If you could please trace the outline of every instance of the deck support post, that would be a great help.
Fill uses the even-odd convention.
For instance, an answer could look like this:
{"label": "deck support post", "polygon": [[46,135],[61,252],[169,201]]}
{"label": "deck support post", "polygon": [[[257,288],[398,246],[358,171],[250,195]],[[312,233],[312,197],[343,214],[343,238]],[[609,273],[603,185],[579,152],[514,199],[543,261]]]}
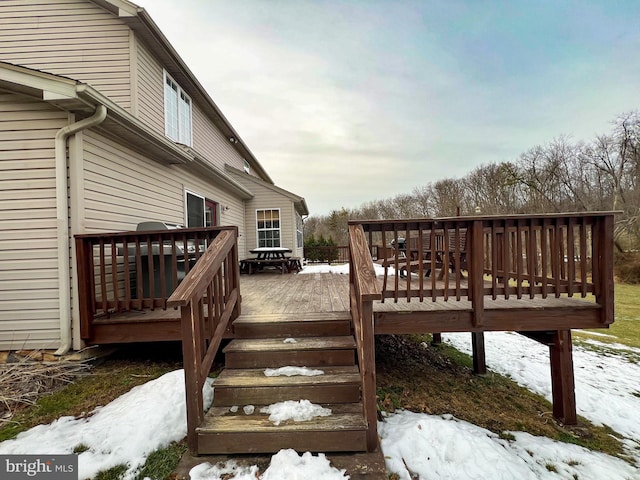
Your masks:
{"label": "deck support post", "polygon": [[442,334],[440,333],[432,333],[432,338],[431,345],[434,346],[440,345],[442,342]]}
{"label": "deck support post", "polygon": [[487,373],[485,350],[484,332],[471,332],[472,340],[473,362],[473,370],[475,374],[483,375]]}
{"label": "deck support post", "polygon": [[570,330],[558,330],[553,333],[553,342],[549,345],[550,355],[553,407],[553,413],[554,417],[566,425],[573,425],[577,424],[574,375],[572,356],[572,343]]}

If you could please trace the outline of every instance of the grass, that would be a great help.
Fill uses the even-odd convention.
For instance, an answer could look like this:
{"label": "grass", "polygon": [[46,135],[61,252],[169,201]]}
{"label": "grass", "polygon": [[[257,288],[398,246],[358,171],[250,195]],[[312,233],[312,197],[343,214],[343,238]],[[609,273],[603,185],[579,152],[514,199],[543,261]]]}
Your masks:
{"label": "grass", "polygon": [[505,377],[491,372],[482,376],[474,375],[471,368],[472,358],[445,344],[424,348],[423,343],[429,344],[430,336],[413,335],[409,336],[378,336],[376,346],[378,401],[379,409],[390,412],[399,409],[431,414],[449,414],[494,432],[503,438],[509,438],[509,431],[525,431],[533,435],[544,436],[563,442],[575,444],[616,456],[623,456],[622,445],[613,431],[607,428],[594,426],[584,418],[579,418],[579,425],[575,427],[564,426],[555,421],[552,415],[552,405],[542,397],[531,392]]}
{"label": "grass", "polygon": [[[163,374],[181,367],[181,363],[177,359],[175,353],[158,351],[154,354],[154,347],[145,348],[139,346],[137,352],[132,352],[126,348],[121,349],[120,353],[93,366],[90,374],[86,375],[65,387],[39,398],[35,404],[21,410],[5,425],[0,430],[0,442],[14,437],[19,433],[40,424],[47,424],[63,415],[84,416],[99,406],[105,405],[134,387],[156,378]],[[82,449],[82,445],[74,447]]]}
{"label": "grass", "polygon": [[[631,347],[640,348],[640,285],[635,285],[615,283],[615,322],[607,329],[592,330],[597,334],[591,335],[589,330],[575,332],[575,338],[591,338],[604,343],[620,343]],[[605,333],[607,336],[598,335]]]}

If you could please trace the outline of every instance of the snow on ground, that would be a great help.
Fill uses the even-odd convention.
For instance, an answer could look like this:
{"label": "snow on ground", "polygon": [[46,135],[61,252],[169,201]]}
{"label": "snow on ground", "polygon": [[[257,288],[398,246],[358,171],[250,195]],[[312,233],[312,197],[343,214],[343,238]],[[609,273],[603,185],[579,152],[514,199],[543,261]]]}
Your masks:
{"label": "snow on ground", "polygon": [[275,403],[260,409],[260,413],[270,413],[269,420],[277,426],[282,422],[288,420],[292,420],[296,422],[301,422],[310,420],[316,417],[320,417],[331,416],[332,410],[312,403],[308,400],[304,399],[297,401],[291,400]]}
{"label": "snow on ground", "polygon": [[[389,473],[397,473],[402,480],[425,479],[521,479],[640,480],[640,470],[619,459],[576,446],[521,432],[511,432],[503,438],[491,432],[448,415],[437,416],[401,411],[385,418],[379,425],[382,447]],[[15,439],[0,443],[0,454],[50,454],[71,453],[76,446],[84,445],[90,449],[79,455],[80,480],[94,477],[97,472],[122,464],[129,465],[124,479],[131,479],[150,453],[186,435],[186,418],[184,392],[184,372],[179,370],[138,387],[84,418],[63,417],[48,425],[41,425],[21,434]],[[578,413],[597,424],[605,424],[627,437],[625,444],[640,466],[640,366],[632,361],[640,357],[640,349],[588,339],[573,348]],[[548,348],[517,334],[506,332],[485,333],[487,364],[491,370],[509,376],[515,381],[550,400],[551,394]],[[263,473],[262,480],[340,480],[349,477],[332,467],[323,455],[299,454],[292,450],[283,450],[273,456],[269,468]],[[257,467],[243,467],[230,462],[218,465],[202,464],[191,470],[192,480],[252,480],[256,478]],[[284,406],[270,405],[278,415],[286,413],[287,418],[307,418],[310,409],[300,401]],[[444,334],[444,340],[464,352],[471,353],[470,333]],[[324,372],[303,368],[284,367],[280,369],[265,369],[265,375],[316,375]],[[348,274],[348,265],[314,265],[304,267],[302,274],[330,272]],[[205,388],[206,402],[211,403],[211,388]],[[254,406],[243,406],[246,415],[253,414]]]}
{"label": "snow on ground", "polygon": [[521,432],[511,432],[515,440],[500,439],[497,434],[447,415],[433,416],[404,411],[390,416],[378,425],[388,470],[399,474],[401,480],[424,479],[463,479],[494,480],[561,479],[625,480],[637,478],[638,470],[621,460],[604,454],[592,452],[582,447],[560,443],[544,437],[537,437]]}
{"label": "snow on ground", "polygon": [[[329,264],[315,264],[313,265],[305,265],[299,274],[332,273],[341,274],[349,274],[349,264],[327,265]],[[384,267],[374,262],[374,264],[376,275],[384,275]],[[389,267],[388,275],[394,275],[395,270],[391,267]]]}
{"label": "snow on ground", "polygon": [[[515,440],[505,440],[484,429],[448,416],[432,416],[407,412],[400,412],[389,416],[379,424],[383,450],[389,471],[398,473],[403,480],[415,478],[426,479],[565,479],[569,480],[640,479],[639,471],[621,460],[576,446],[512,431]],[[0,443],[0,454],[71,453],[76,446],[85,445],[90,449],[79,455],[80,479],[93,478],[97,472],[122,464],[128,464],[126,479],[133,478],[149,453],[186,436],[186,417],[184,395],[184,374],[182,370],[169,373],[132,390],[86,418],[63,417],[48,425],[41,425],[19,435],[17,439]],[[337,480],[347,478],[344,473],[330,466],[323,455],[298,454],[290,449],[275,454],[261,480]],[[256,469],[228,464],[220,465],[201,464],[192,470],[193,480],[254,480]],[[288,405],[284,410],[293,415],[304,413],[306,406]],[[513,360],[506,355],[493,361],[494,365],[506,365]],[[603,402],[619,402],[614,393],[604,394]],[[205,388],[207,403],[211,402],[211,388]],[[618,416],[627,414],[620,410],[609,423],[617,422]]]}
{"label": "snow on ground", "polygon": [[[323,454],[313,455],[308,452],[299,455],[293,449],[282,450],[272,457],[270,465],[260,478],[264,480],[343,480],[349,478],[344,471],[333,468]],[[225,475],[234,475],[230,480],[256,480],[257,466],[240,466],[233,460],[220,465],[212,465],[208,463],[199,464],[190,471],[191,480],[220,480]]]}
{"label": "snow on ground", "polygon": [[[97,409],[86,417],[76,418],[68,416],[60,418],[48,425],[40,425],[18,435],[16,439],[0,443],[0,454],[70,454],[78,447],[89,449],[79,454],[79,479],[93,478],[98,472],[123,464],[129,464],[124,480],[135,478],[136,472],[145,462],[150,453],[186,436],[186,417],[184,371],[178,370],[164,375],[157,379],[136,387],[107,405]],[[207,407],[211,404],[213,397],[210,381],[203,390]]]}
{"label": "snow on ground", "polygon": [[[576,400],[578,413],[598,425],[607,425],[616,431],[634,440],[640,448],[640,378],[640,365],[629,361],[625,353],[600,342],[598,351],[593,351],[574,344],[573,353]],[[486,332],[485,337],[486,360],[489,368],[494,371],[510,377],[518,383],[543,396],[551,401],[551,383],[548,347],[542,345],[521,335],[510,332]],[[471,353],[471,335],[467,333],[443,334],[443,339],[461,351]],[[625,346],[626,351],[640,353],[640,349]]]}
{"label": "snow on ground", "polygon": [[266,368],[264,371],[264,375],[268,377],[281,376],[313,376],[324,375],[324,371],[317,369],[311,369],[306,367],[290,366],[283,366],[285,367],[273,368]]}

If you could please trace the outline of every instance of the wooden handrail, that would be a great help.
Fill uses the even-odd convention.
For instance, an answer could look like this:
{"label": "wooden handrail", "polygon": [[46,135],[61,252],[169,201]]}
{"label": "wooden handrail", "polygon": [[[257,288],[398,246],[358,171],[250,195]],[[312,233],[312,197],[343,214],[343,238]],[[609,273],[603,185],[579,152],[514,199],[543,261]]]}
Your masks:
{"label": "wooden handrail", "polygon": [[362,386],[363,409],[365,420],[367,424],[367,449],[372,452],[377,446],[378,442],[377,431],[377,414],[374,335],[373,301],[381,299],[381,294],[376,278],[373,262],[364,232],[361,225],[349,225],[350,264],[350,292],[351,314],[355,333]]}
{"label": "wooden handrail", "polygon": [[237,243],[237,228],[220,232],[168,300],[168,307],[181,307],[181,323],[186,395],[188,433],[187,438],[189,449],[194,453],[198,451],[196,430],[204,418],[204,400],[202,391],[224,334],[232,320],[240,315],[239,269]]}

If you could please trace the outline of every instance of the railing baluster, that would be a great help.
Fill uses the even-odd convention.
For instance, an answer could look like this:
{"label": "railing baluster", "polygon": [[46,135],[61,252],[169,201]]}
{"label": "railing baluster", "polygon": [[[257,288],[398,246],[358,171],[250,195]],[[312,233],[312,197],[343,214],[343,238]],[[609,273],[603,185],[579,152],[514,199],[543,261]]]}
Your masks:
{"label": "railing baluster", "polygon": [[113,299],[115,312],[119,311],[119,288],[118,279],[119,277],[117,269],[118,268],[117,255],[117,251],[115,238],[110,239],[111,259],[112,284],[113,294]]}
{"label": "railing baluster", "polygon": [[568,266],[567,270],[568,280],[568,296],[573,298],[574,290],[574,283],[576,275],[575,262],[575,251],[574,253],[575,243],[574,232],[575,222],[573,218],[568,218],[567,229],[567,252]]}
{"label": "railing baluster", "polygon": [[550,233],[547,223],[545,219],[543,219],[541,225],[541,237],[540,241],[541,249],[541,262],[542,284],[541,283],[542,298],[546,299],[548,295],[547,291],[548,279],[548,272],[549,268],[548,263],[548,240]]}
{"label": "railing baluster", "polygon": [[107,285],[106,278],[106,271],[105,248],[104,239],[100,239],[99,244],[99,260],[100,282],[100,298],[103,312],[107,314],[109,310],[108,305]]}
{"label": "railing baluster", "polygon": [[581,276],[581,296],[584,298],[587,294],[587,268],[588,264],[587,251],[587,237],[586,218],[582,217],[580,220],[580,242]]}

